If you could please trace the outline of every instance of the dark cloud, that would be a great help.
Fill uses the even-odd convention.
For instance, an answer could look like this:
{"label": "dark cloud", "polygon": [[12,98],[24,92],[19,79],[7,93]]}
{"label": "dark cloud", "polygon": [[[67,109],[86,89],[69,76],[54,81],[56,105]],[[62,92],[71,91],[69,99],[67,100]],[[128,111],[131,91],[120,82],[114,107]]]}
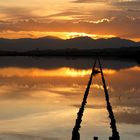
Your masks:
{"label": "dark cloud", "polygon": [[117,6],[122,6],[125,7],[123,6],[127,7],[132,6],[136,7],[140,6],[140,0],[136,0],[126,1],[121,1],[115,0],[117,1],[114,1],[111,3]]}
{"label": "dark cloud", "polygon": [[109,5],[115,6],[119,8],[119,9],[122,8],[132,8],[132,7],[136,9],[139,9],[140,5],[140,0],[133,0],[129,1],[123,0],[122,1],[116,0],[76,0],[73,2],[78,3],[95,3],[100,2],[101,4],[101,2],[106,4]]}
{"label": "dark cloud", "polygon": [[71,17],[73,18],[72,21],[76,22],[80,20],[81,21],[90,20],[94,21],[99,20],[103,18],[111,18],[113,17],[118,18],[122,18],[120,19],[127,17],[127,16],[131,17],[138,18],[140,14],[140,12],[139,14],[140,10],[132,9],[128,9],[112,10],[114,9],[99,10],[95,9],[97,10],[92,9],[94,10],[88,11],[83,13],[82,11],[76,11],[73,9],[70,9],[63,11],[56,14],[53,14],[46,17],[47,18],[59,18],[64,16],[67,17]]}

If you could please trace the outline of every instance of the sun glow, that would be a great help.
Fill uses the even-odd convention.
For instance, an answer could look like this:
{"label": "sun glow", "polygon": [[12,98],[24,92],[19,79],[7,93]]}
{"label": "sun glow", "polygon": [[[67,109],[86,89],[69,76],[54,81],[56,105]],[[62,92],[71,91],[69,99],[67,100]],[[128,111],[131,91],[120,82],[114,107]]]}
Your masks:
{"label": "sun glow", "polygon": [[78,37],[83,37],[87,36],[93,38],[96,36],[92,34],[83,33],[77,32],[65,32],[65,39],[68,39]]}
{"label": "sun glow", "polygon": [[24,31],[14,32],[16,31],[5,31],[0,33],[0,37],[5,38],[13,39],[22,38],[36,38],[45,37],[49,36],[56,37],[63,39],[69,39],[77,37],[90,37],[94,39],[104,38],[108,38],[117,37],[114,35],[104,35],[94,34],[90,34],[82,32],[48,32],[32,31],[28,32]]}

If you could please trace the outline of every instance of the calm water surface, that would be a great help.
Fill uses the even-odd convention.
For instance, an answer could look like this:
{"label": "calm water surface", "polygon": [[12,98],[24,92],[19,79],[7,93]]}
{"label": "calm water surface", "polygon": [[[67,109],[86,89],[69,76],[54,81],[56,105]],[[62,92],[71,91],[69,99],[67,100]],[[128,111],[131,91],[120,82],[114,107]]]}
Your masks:
{"label": "calm water surface", "polygon": [[[50,58],[42,58],[20,57],[1,57],[0,60],[0,140],[70,140],[77,115],[85,90],[87,83],[89,79],[94,59],[86,59],[78,58],[80,59]],[[120,134],[121,140],[139,140],[140,138],[140,81],[139,83],[140,75],[140,67],[136,62],[128,60],[129,61],[119,60],[105,60],[101,60],[110,96],[110,100],[117,123],[117,128]],[[99,136],[99,140],[107,140],[109,136],[111,136],[112,131],[110,128],[110,121],[106,107],[105,97],[100,74],[99,74],[92,78],[93,80],[84,114],[80,132],[81,136],[81,140],[92,140],[94,136]]]}

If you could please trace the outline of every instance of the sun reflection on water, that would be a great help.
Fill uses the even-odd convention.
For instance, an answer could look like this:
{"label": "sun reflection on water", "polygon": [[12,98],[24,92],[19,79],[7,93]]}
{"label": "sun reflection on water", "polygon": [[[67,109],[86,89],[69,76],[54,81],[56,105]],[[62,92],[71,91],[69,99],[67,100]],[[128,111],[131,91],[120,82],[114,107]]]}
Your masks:
{"label": "sun reflection on water", "polygon": [[[92,70],[90,69],[85,69],[87,70],[81,69],[77,69],[65,67],[60,68],[51,70],[40,69],[36,68],[23,68],[13,67],[9,67],[7,68],[1,68],[0,71],[0,76],[5,77],[15,77],[13,76],[18,77],[83,77],[89,75],[90,75],[90,74]],[[116,72],[116,70],[106,69],[104,69],[104,73],[107,74],[115,74]]]}

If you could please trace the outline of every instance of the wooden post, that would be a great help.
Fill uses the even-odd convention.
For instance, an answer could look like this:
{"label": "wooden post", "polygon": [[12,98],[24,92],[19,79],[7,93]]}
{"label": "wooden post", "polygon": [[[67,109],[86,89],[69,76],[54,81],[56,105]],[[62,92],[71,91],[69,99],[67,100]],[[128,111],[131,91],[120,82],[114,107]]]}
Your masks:
{"label": "wooden post", "polygon": [[98,137],[94,137],[93,140],[98,140]]}

